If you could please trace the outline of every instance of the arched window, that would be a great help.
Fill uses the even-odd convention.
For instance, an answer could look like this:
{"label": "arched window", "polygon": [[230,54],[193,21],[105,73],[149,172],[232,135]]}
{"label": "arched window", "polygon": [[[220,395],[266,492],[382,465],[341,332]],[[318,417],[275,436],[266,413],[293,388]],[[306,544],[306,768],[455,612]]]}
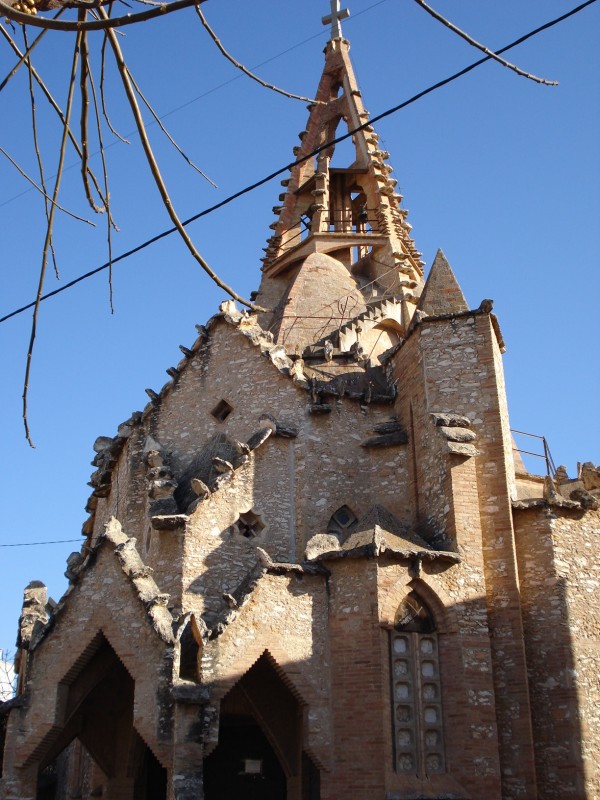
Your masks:
{"label": "arched window", "polygon": [[346,537],[351,526],[358,520],[356,516],[349,506],[343,505],[334,512],[329,521],[327,528],[327,533],[336,535],[342,542]]}
{"label": "arched window", "polygon": [[438,640],[432,613],[414,591],[406,596],[396,614],[394,627],[390,635],[395,766],[397,772],[422,776],[428,774],[445,772],[441,688],[438,649]]}

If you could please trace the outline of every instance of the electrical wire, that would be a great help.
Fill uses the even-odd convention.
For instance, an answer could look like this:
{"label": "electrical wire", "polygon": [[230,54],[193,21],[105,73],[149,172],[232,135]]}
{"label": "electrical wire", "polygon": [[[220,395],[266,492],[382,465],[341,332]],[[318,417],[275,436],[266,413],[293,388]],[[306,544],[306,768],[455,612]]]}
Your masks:
{"label": "electrical wire", "polygon": [[[160,115],[158,119],[162,120],[182,110],[212,94],[219,91],[234,82],[243,79],[241,75],[237,74],[232,77]],[[258,69],[301,47],[309,42],[327,35],[326,31],[321,30],[280,52],[252,66],[252,70]],[[356,18],[368,12],[389,0],[379,0],[361,11],[354,13],[348,22],[352,22]],[[33,190],[28,188],[0,203],[0,208],[13,202]],[[125,133],[124,138],[136,136],[139,132],[135,129]],[[104,146],[106,150],[118,144],[118,138]],[[80,161],[65,167],[66,171],[80,166]],[[151,119],[146,126],[148,128],[158,123]],[[98,156],[98,150],[89,156]]]}
{"label": "electrical wire", "polygon": [[34,546],[47,545],[78,542],[82,542],[81,537],[80,539],[58,540],[52,541],[32,542],[10,543],[4,544],[0,544],[0,547],[4,548],[11,547],[23,547]]}
{"label": "electrical wire", "polygon": [[[454,81],[490,60],[491,56],[485,56],[450,76],[432,85],[402,102],[377,115],[368,121],[345,134],[328,142],[301,158],[289,163],[257,181],[251,184],[187,219],[182,224],[186,226],[208,215],[261,186],[318,154],[322,151],[347,139],[367,127],[405,108],[431,93]],[[536,28],[495,52],[501,54],[511,49],[579,12],[598,0],[585,0],[587,1],[556,18]],[[135,254],[177,231],[177,227],[171,227],[111,260],[113,265]],[[100,266],[82,275],[41,297],[40,303],[109,268],[110,263],[106,262]],[[35,306],[35,300],[1,317],[0,324]]]}
{"label": "electrical wire", "polygon": [[[187,219],[181,223],[185,226],[227,205],[235,200],[267,183],[301,163],[317,155],[322,151],[347,139],[368,126],[398,112],[429,94],[449,84],[490,60],[491,56],[485,56],[450,76],[432,85],[402,102],[377,115],[365,123],[326,143],[301,158],[289,163],[257,181],[251,184]],[[585,0],[587,1],[556,18],[538,27],[496,51],[499,55],[526,41],[536,35],[558,24],[596,2],[598,0]],[[135,254],[177,231],[177,227],[171,227],[152,237],[139,245],[112,259],[113,265]],[[100,266],[86,273],[41,297],[40,303],[109,268],[110,263],[106,262]],[[0,324],[35,306],[34,301],[0,317]]]}
{"label": "electrical wire", "polygon": [[[312,157],[322,150],[348,138],[368,125],[385,118],[415,102],[419,99],[461,77],[487,61],[491,58],[486,56],[449,77],[431,86],[400,104],[389,109],[345,135],[331,141],[299,160],[278,170],[270,175],[230,196],[214,206],[210,207],[188,219],[182,224],[187,225],[227,204],[271,180],[297,164]],[[543,31],[548,29],[590,6],[597,0],[588,0],[564,14],[533,30],[495,52],[503,53]],[[125,259],[174,232],[176,228],[171,228],[144,242],[140,245],[113,259],[113,263]],[[109,267],[108,262],[44,296],[40,300],[45,300],[67,289]],[[37,542],[1,543],[0,548],[15,547],[26,547],[81,542],[81,539],[68,539]],[[34,306],[33,302],[0,318],[1,323]]]}

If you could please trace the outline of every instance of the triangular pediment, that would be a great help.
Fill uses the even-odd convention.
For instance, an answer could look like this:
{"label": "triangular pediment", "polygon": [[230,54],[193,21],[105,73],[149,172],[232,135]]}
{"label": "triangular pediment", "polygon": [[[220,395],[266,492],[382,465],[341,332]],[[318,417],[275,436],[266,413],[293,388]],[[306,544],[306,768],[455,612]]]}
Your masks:
{"label": "triangular pediment", "polygon": [[433,263],[418,304],[418,310],[422,311],[431,316],[468,311],[469,307],[451,267],[441,249],[439,249]]}

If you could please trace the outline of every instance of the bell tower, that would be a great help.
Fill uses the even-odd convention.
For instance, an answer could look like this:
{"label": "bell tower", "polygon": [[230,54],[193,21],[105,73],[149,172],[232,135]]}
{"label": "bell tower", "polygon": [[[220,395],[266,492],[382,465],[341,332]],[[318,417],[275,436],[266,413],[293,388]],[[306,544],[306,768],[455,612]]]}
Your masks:
{"label": "bell tower", "polygon": [[[300,145],[294,148],[296,160],[289,177],[281,181],[284,189],[274,210],[277,216],[263,259],[263,276],[258,296],[261,305],[272,310],[261,319],[261,324],[272,332],[275,340],[297,355],[382,301],[401,303],[400,326],[405,332],[412,318],[423,284],[423,262],[410,235],[411,227],[388,162],[389,154],[380,147],[378,135],[369,123],[349,56],[350,44],[342,35],[340,20],[350,12],[340,9],[338,0],[332,0],[331,14],[323,19],[323,23],[331,26],[331,36],[325,48],[325,64],[314,102],[308,106],[309,115],[306,127],[299,135]],[[334,167],[335,141],[349,133],[352,143],[350,163]]]}

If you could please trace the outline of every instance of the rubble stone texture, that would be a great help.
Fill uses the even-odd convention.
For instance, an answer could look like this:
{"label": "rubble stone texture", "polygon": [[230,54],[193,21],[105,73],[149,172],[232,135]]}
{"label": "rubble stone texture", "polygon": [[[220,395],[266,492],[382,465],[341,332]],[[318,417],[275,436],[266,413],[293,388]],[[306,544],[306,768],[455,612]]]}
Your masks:
{"label": "rubble stone texture", "polygon": [[[349,59],[349,43],[338,36],[328,43],[321,82],[272,228],[257,301],[271,311],[256,316],[225,302],[168,374],[172,379],[110,437],[98,437],[82,550],[67,559],[68,592],[55,604],[40,581],[26,587],[18,637],[18,697],[0,707],[6,723],[0,797],[12,800],[44,798],[210,800],[257,797],[296,800],[392,800],[423,798],[515,800],[600,798],[600,630],[595,600],[600,584],[600,470],[586,461],[572,480],[563,468],[547,478],[527,474],[512,442],[502,368],[503,339],[488,299],[471,311],[441,250],[426,281],[391,171],[362,103]],[[302,157],[330,140],[342,118],[353,129],[356,159],[344,169],[331,169],[332,145],[303,162]]]}

